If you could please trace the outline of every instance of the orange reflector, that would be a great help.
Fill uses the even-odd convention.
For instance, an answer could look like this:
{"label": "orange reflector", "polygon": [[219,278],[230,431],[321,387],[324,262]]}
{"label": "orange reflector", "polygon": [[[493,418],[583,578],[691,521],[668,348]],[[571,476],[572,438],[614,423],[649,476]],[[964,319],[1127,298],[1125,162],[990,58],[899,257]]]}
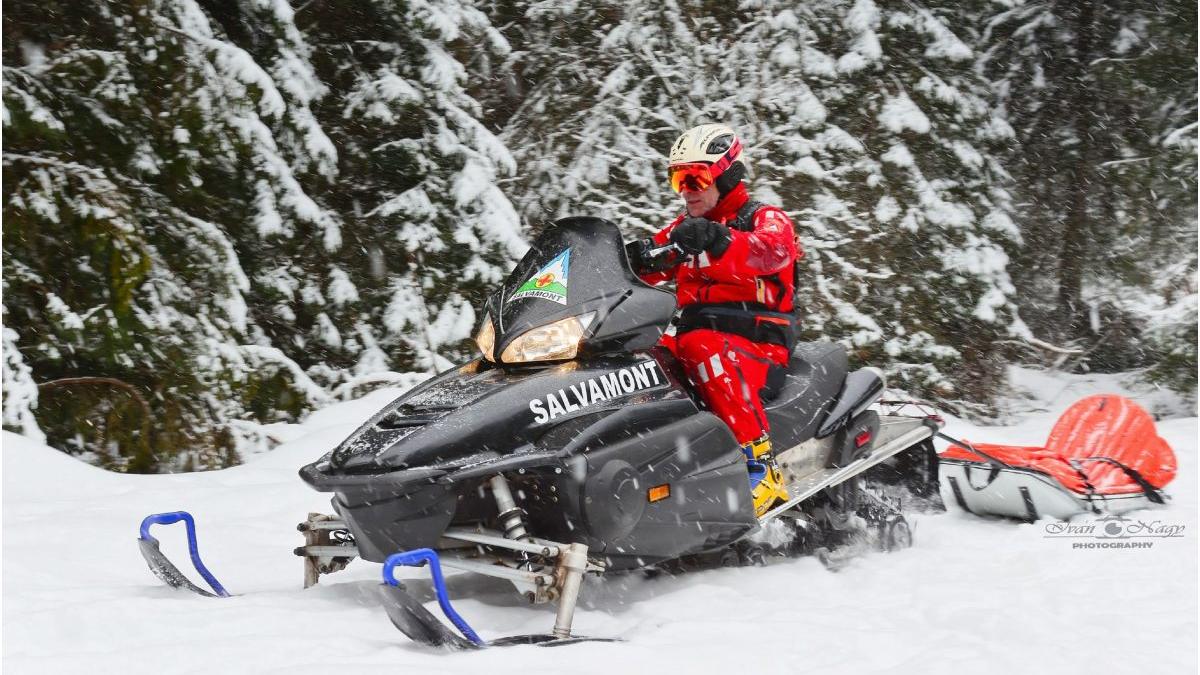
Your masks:
{"label": "orange reflector", "polygon": [[668,498],[670,495],[670,488],[669,484],[663,484],[650,488],[648,491],[648,502],[653,503]]}

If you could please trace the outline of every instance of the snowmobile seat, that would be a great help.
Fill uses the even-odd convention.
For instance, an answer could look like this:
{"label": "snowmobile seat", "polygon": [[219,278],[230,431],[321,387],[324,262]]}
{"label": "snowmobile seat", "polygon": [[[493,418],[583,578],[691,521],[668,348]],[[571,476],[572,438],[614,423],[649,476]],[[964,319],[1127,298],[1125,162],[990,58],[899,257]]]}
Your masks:
{"label": "snowmobile seat", "polygon": [[831,342],[800,342],[793,348],[787,370],[781,368],[768,376],[768,385],[762,393],[774,447],[788,448],[813,437],[845,381],[848,365],[846,352],[841,346]]}

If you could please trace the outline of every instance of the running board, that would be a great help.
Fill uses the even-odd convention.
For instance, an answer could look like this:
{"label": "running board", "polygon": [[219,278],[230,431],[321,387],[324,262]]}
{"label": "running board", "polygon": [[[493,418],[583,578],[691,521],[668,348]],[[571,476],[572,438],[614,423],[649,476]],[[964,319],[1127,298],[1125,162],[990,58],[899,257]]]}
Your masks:
{"label": "running board", "polygon": [[[932,438],[936,430],[934,423],[915,419],[911,421],[919,426],[901,433],[873,449],[871,454],[844,467],[819,470],[787,486],[790,499],[769,511],[759,519],[760,525],[764,525],[774,519],[825,489],[842,483],[911,447],[927,439]],[[885,438],[886,426],[899,426],[896,422],[882,426],[880,433],[881,441]],[[888,420],[884,416],[881,421]]]}

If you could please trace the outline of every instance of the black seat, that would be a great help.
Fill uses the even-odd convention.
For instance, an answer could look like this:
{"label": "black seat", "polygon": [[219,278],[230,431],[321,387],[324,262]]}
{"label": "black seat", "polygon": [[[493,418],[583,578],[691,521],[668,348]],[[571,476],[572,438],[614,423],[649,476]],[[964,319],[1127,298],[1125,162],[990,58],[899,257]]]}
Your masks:
{"label": "black seat", "polygon": [[801,342],[793,349],[788,367],[782,378],[776,378],[774,395],[764,401],[773,445],[776,450],[784,450],[813,437],[839,392],[846,378],[848,367],[846,352],[841,346],[830,342]]}

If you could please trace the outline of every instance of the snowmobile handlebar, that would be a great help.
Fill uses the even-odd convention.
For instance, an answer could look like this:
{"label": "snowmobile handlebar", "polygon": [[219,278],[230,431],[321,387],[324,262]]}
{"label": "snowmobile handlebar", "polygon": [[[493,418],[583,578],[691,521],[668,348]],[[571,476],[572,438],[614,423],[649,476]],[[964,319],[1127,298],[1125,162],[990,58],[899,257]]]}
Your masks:
{"label": "snowmobile handlebar", "polygon": [[673,252],[681,254],[683,253],[682,249],[675,243],[668,243],[667,245],[647,249],[645,255],[649,257],[658,257]]}

